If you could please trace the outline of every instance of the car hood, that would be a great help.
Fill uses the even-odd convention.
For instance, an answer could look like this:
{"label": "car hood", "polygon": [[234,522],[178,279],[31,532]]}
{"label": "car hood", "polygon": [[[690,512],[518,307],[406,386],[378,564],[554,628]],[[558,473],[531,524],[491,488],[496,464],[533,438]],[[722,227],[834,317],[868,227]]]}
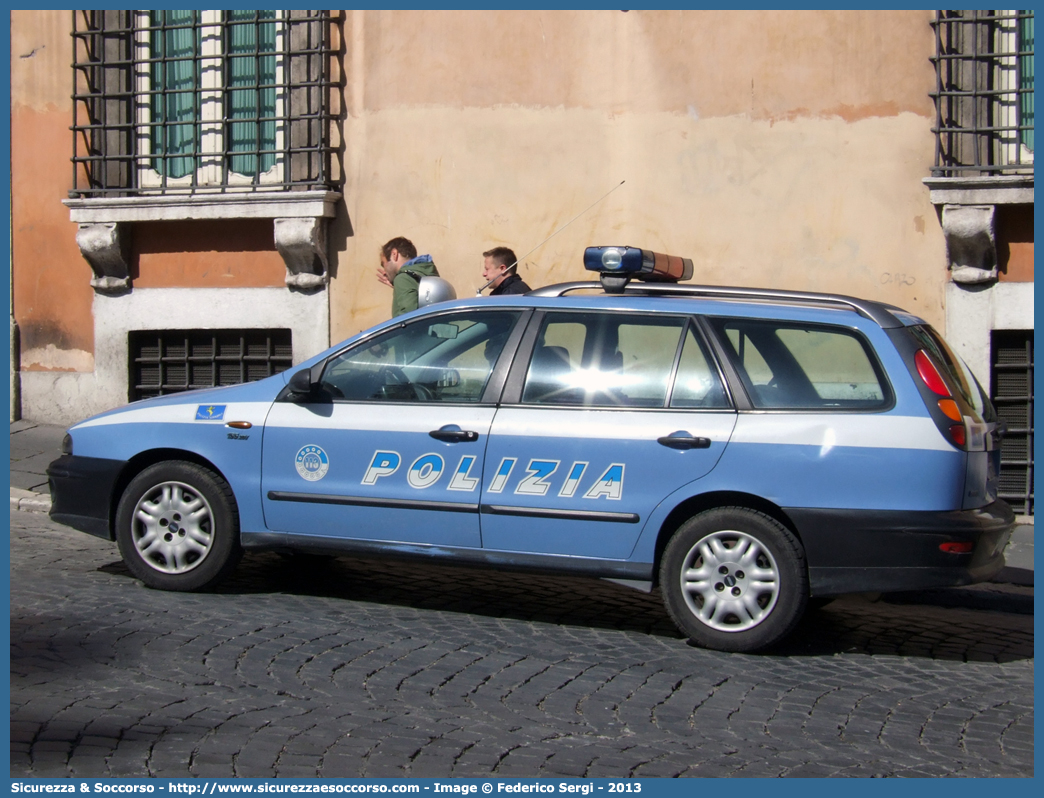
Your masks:
{"label": "car hood", "polygon": [[291,371],[280,373],[258,381],[235,385],[178,392],[173,394],[140,400],[90,417],[84,421],[89,421],[147,407],[158,407],[189,404],[228,404],[236,402],[272,402],[284,386]]}

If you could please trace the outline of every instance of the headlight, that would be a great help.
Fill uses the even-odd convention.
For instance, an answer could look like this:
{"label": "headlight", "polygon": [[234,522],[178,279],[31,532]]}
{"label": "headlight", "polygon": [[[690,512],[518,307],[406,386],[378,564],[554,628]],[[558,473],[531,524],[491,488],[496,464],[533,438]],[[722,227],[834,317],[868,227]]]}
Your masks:
{"label": "headlight", "polygon": [[61,450],[64,455],[73,455],[73,440],[71,434],[66,433],[62,441]]}

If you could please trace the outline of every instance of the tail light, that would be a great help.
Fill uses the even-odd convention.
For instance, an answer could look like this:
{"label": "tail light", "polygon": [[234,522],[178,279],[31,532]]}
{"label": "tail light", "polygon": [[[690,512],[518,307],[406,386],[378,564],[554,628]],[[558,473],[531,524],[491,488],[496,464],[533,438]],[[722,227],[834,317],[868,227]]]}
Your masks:
{"label": "tail light", "polygon": [[969,553],[973,551],[975,545],[970,541],[954,541],[940,544],[939,549],[944,552],[949,553]]}
{"label": "tail light", "polygon": [[955,400],[952,391],[939,370],[926,351],[922,349],[916,352],[914,360],[918,374],[923,382],[932,392],[941,397],[937,403],[939,410],[949,419],[957,423],[951,425],[945,430],[948,434],[951,441],[959,448],[963,449],[967,447],[969,435],[967,427],[968,421],[964,417],[959,406]]}
{"label": "tail light", "polygon": [[939,409],[950,419],[957,422],[962,422],[963,418],[960,409],[954,400],[950,399],[943,399],[938,402]]}
{"label": "tail light", "polygon": [[924,350],[919,350],[915,356],[915,361],[919,375],[924,382],[934,393],[947,398],[952,395],[950,390],[938,369]]}

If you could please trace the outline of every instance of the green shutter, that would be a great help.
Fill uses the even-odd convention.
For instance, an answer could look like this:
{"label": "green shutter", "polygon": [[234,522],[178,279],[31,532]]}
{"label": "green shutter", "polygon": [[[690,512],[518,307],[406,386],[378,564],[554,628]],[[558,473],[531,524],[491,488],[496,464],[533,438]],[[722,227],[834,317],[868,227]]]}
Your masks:
{"label": "green shutter", "polygon": [[152,126],[150,132],[152,154],[181,157],[154,158],[152,166],[158,173],[177,179],[193,173],[198,167],[198,155],[200,148],[200,65],[201,33],[197,10],[149,11],[149,26],[153,28],[150,39],[151,76],[153,93],[151,99]]}
{"label": "green shutter", "polygon": [[276,30],[275,11],[234,10],[226,12],[227,32],[227,118],[232,120],[228,126],[226,149],[230,154],[229,169],[236,173],[255,177],[270,169],[275,163],[276,60],[275,51]]}

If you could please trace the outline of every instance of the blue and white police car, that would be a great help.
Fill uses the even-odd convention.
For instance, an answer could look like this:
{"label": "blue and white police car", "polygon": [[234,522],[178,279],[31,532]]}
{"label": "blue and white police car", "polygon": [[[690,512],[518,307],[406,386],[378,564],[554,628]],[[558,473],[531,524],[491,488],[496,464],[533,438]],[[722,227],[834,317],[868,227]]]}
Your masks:
{"label": "blue and white police car", "polygon": [[72,427],[49,471],[55,520],[117,543],[128,568],[149,587],[183,591],[206,589],[231,572],[243,551],[265,549],[407,558],[606,578],[646,591],[658,586],[672,619],[697,645],[729,651],[752,651],[771,645],[792,630],[811,599],[849,593],[959,585],[987,579],[1000,568],[1015,516],[996,495],[999,428],[990,402],[970,372],[929,324],[897,308],[845,296],[690,285],[692,261],[629,247],[591,247],[584,262],[601,280],[549,286],[526,295],[441,302],[383,323],[304,362],[296,369],[250,384],[157,397],[96,416]]}

